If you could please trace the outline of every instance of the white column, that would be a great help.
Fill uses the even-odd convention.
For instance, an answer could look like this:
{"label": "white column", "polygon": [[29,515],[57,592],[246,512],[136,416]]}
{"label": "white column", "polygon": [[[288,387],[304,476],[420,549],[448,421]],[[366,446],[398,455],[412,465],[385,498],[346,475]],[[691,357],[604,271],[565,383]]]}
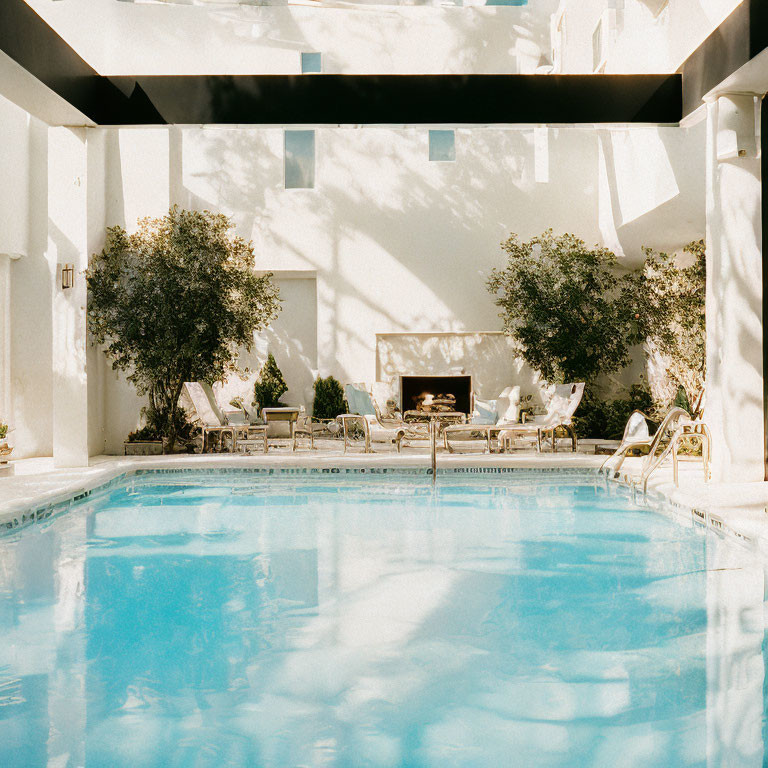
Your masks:
{"label": "white column", "polygon": [[10,334],[10,304],[11,300],[10,289],[10,255],[0,253],[0,421],[9,421],[11,404],[10,393],[10,349],[11,345]]}
{"label": "white column", "polygon": [[[87,193],[87,258],[98,252],[104,247],[106,220],[106,135],[104,128],[91,128],[86,130],[87,142]],[[88,339],[86,346],[86,366],[88,377],[88,450],[89,456],[105,454],[107,416],[105,386],[107,367],[107,362],[102,350]]]}
{"label": "white column", "polygon": [[707,107],[707,284],[706,307],[707,343],[707,397],[705,414],[713,436],[713,480],[717,482],[747,482],[763,480],[762,268],[761,177],[755,142],[756,105],[753,96],[723,96]]}
{"label": "white column", "polygon": [[23,254],[15,253],[0,253],[0,420],[9,424],[12,420],[11,375],[11,334],[12,330],[11,313],[11,274],[12,262],[20,258]]}
{"label": "white column", "polygon": [[[88,466],[88,407],[86,361],[86,286],[83,273],[87,266],[87,149],[85,128],[50,128],[49,133],[48,199],[48,259],[55,272],[53,283],[52,312],[53,338],[52,366],[53,372],[53,451],[55,467]],[[67,289],[62,289],[61,268],[66,264],[74,265],[74,285]]]}

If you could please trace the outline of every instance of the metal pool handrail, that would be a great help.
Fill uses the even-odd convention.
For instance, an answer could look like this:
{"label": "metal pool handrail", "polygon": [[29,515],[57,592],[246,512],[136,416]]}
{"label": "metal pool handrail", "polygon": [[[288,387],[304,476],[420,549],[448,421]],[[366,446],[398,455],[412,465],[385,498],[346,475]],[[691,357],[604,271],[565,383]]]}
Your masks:
{"label": "metal pool handrail", "polygon": [[709,482],[710,474],[711,435],[707,424],[700,420],[687,419],[681,421],[664,450],[656,459],[651,461],[652,453],[648,453],[649,463],[644,466],[640,476],[637,480],[638,484],[642,483],[642,491],[646,495],[648,482],[652,474],[662,465],[664,461],[671,453],[673,461],[673,481],[675,485],[679,486],[678,457],[678,451],[680,444],[693,440],[701,442],[705,482]]}
{"label": "metal pool handrail", "polygon": [[433,487],[436,483],[436,446],[437,420],[433,418],[434,419],[430,419],[429,427],[430,443],[432,478]]}
{"label": "metal pool handrail", "polygon": [[[629,450],[645,446],[649,447],[649,456],[653,456],[658,448],[661,440],[668,431],[674,431],[678,422],[683,419],[690,419],[690,413],[679,407],[672,407],[659,425],[653,436],[646,436],[633,438],[627,434],[627,428],[620,444],[616,451],[604,461],[600,468],[601,473],[604,469],[611,477],[615,477],[619,472]],[[651,420],[643,412],[636,410],[631,415],[627,425],[638,415],[644,418],[646,423]]]}
{"label": "metal pool handrail", "polygon": [[[611,459],[618,459],[617,465],[611,468],[608,479],[623,480],[633,491],[641,486],[643,494],[647,494],[647,487],[650,478],[671,454],[673,462],[673,483],[679,486],[678,453],[680,445],[686,442],[697,442],[701,444],[705,483],[710,481],[710,460],[712,444],[712,436],[707,424],[703,420],[692,418],[688,412],[681,408],[675,406],[668,413],[653,436],[650,440],[627,440],[617,450],[601,467],[599,472],[609,465]],[[642,468],[639,477],[634,477],[626,474],[622,477],[618,471],[629,449],[647,444],[649,450],[643,461]],[[666,434],[671,432],[669,441],[658,456],[657,453]]]}

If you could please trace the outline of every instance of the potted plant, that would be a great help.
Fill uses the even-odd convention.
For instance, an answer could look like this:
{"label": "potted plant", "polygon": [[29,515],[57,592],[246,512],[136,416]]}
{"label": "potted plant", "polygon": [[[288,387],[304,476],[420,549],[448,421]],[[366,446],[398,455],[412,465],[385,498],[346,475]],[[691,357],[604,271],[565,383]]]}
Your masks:
{"label": "potted plant", "polygon": [[163,455],[163,437],[156,428],[148,425],[129,434],[127,439],[124,443],[124,454],[131,456]]}
{"label": "potted plant", "polygon": [[0,420],[0,464],[6,464],[13,450],[6,441],[7,436],[10,430],[8,424]]}

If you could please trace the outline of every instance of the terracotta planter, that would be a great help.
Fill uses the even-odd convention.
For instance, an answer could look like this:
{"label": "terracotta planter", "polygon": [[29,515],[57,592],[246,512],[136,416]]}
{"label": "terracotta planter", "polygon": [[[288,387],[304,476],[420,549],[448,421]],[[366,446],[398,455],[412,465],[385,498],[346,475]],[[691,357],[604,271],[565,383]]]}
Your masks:
{"label": "terracotta planter", "polygon": [[138,441],[130,442],[126,441],[124,444],[124,455],[131,456],[163,455],[163,441]]}

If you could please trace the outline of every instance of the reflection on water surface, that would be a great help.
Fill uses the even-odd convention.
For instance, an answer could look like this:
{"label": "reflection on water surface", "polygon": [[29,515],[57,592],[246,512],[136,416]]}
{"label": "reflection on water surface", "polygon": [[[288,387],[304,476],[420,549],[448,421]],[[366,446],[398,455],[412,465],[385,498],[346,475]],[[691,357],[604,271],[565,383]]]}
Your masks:
{"label": "reflection on water surface", "polygon": [[763,571],[744,548],[633,505],[583,480],[448,479],[433,494],[428,478],[218,479],[213,476],[196,486],[146,478],[88,501],[61,518],[0,539],[0,761],[2,766],[578,766],[763,765]]}

